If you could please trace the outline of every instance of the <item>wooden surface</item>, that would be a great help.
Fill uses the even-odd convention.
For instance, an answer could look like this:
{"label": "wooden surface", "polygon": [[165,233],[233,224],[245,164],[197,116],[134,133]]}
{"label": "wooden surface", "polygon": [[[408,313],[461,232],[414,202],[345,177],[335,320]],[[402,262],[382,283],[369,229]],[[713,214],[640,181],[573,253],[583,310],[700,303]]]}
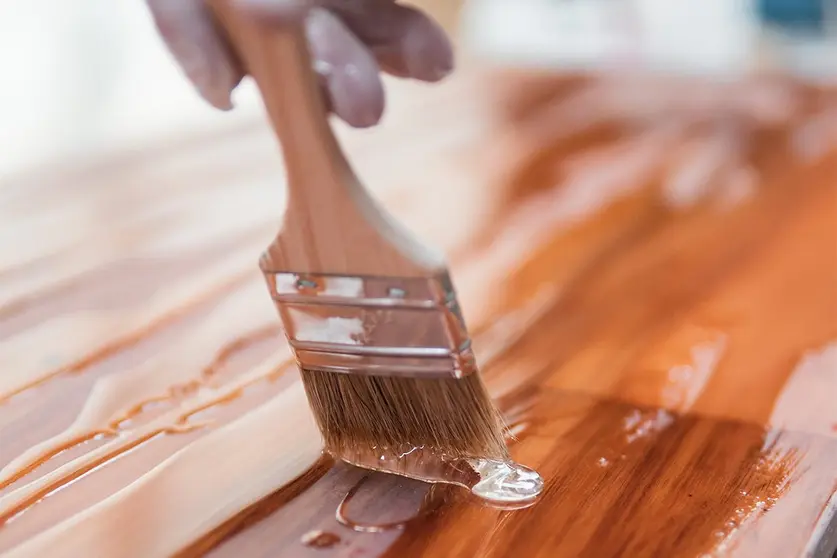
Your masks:
{"label": "wooden surface", "polygon": [[487,384],[513,427],[512,456],[545,476],[545,494],[533,507],[512,512],[483,507],[459,490],[360,471],[325,459],[255,261],[275,231],[281,205],[274,143],[263,125],[82,168],[51,169],[1,186],[0,357],[0,551],[12,556],[385,556],[760,556],[830,556],[837,544],[837,162],[837,97],[780,83],[723,91],[662,83],[598,83],[579,79],[466,72],[439,89],[396,84],[387,125],[371,133],[348,134],[347,147],[364,178],[399,217],[448,254]]}

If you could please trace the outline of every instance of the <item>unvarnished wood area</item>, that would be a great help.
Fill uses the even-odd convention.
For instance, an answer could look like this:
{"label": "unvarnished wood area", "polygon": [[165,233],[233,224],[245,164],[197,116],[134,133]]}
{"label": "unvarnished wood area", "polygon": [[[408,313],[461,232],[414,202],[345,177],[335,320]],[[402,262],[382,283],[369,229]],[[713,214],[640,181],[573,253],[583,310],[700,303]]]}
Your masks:
{"label": "unvarnished wood area", "polygon": [[281,164],[267,125],[259,122],[218,135],[13,178],[0,186],[0,524],[0,554],[11,556],[125,557],[190,556],[337,556],[750,557],[831,556],[837,546],[837,109],[837,96],[780,81],[718,86],[645,79],[558,77],[497,70],[466,71],[438,88],[393,82],[387,122],[380,130],[339,133],[360,174],[390,211],[447,254],[487,385],[510,425],[513,459],[541,472],[546,492],[532,507],[511,511],[484,506],[460,489],[370,473],[325,459],[256,260],[277,229],[283,201]]}

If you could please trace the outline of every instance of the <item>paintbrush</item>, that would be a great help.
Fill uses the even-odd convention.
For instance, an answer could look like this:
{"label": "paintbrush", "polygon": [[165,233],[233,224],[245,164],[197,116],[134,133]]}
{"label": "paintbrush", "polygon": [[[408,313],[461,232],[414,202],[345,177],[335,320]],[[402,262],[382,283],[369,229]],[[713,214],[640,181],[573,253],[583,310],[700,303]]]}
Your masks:
{"label": "paintbrush", "polygon": [[237,11],[230,0],[211,2],[214,14],[242,63],[255,80],[283,152],[287,179],[287,204],[281,231],[259,261],[300,369],[310,405],[329,452],[340,457],[370,451],[394,454],[419,448],[445,457],[507,458],[502,422],[481,380],[454,288],[442,257],[414,240],[375,203],[354,174],[331,131],[301,23],[271,21],[270,27]]}

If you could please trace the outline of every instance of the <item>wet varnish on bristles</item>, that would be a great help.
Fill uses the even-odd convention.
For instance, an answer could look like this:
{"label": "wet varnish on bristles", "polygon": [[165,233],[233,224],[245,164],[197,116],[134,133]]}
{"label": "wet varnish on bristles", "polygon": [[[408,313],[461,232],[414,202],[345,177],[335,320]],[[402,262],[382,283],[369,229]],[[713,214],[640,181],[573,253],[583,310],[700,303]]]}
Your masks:
{"label": "wet varnish on bristles", "polygon": [[490,399],[478,374],[473,373],[463,378],[422,379],[342,374],[303,370],[302,375],[308,398],[329,452],[339,455],[361,448],[376,447],[394,452],[415,447],[434,449],[448,456],[472,456],[502,459],[507,457],[501,420]]}

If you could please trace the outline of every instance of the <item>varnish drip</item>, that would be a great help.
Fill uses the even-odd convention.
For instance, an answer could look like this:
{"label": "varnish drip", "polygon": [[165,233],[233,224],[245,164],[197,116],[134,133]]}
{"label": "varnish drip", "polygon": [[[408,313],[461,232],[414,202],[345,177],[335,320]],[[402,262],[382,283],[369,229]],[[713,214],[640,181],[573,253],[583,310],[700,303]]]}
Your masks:
{"label": "varnish drip", "polygon": [[317,530],[307,532],[307,533],[301,537],[301,541],[303,545],[314,548],[323,549],[330,548],[340,543],[341,540],[339,536],[333,533]]}
{"label": "varnish drip", "polygon": [[40,493],[36,492],[29,498],[22,501],[16,506],[0,514],[0,527],[5,525],[17,519],[30,510],[39,503],[85,478],[106,467],[112,465],[129,454],[138,450],[160,436],[166,435],[190,433],[202,426],[179,425],[174,427],[152,432],[127,444],[98,461],[91,462],[88,466],[78,469],[74,475],[66,477],[59,482],[47,488]]}
{"label": "varnish drip", "polygon": [[231,291],[245,282],[249,274],[240,272],[232,277],[190,299],[175,310],[161,313],[146,324],[122,335],[113,335],[108,342],[74,361],[60,365],[26,379],[20,383],[16,383],[14,374],[6,379],[9,383],[0,384],[0,405],[46,384],[62,376],[81,372],[106,359],[125,351],[149,338],[155,333],[175,324],[181,319],[197,309],[203,304]]}
{"label": "varnish drip", "polygon": [[[80,480],[136,451],[161,436],[186,434],[203,429],[215,422],[208,414],[243,398],[246,394],[255,395],[255,401],[271,396],[280,387],[278,381],[285,366],[277,366],[274,359],[269,359],[260,366],[227,385],[206,392],[203,398],[198,397],[190,404],[162,415],[136,431],[111,432],[110,443],[87,454],[64,467],[60,467],[41,479],[21,488],[21,492],[28,492],[15,502],[15,493],[0,499],[0,527],[18,518],[39,503],[76,483]],[[21,478],[56,455],[48,454],[38,461],[12,475],[8,484]],[[239,414],[241,409],[234,409],[233,414]],[[5,508],[7,501],[14,503]],[[256,389],[257,393],[249,393]]]}
{"label": "varnish drip", "polygon": [[374,448],[368,452],[358,451],[350,455],[338,456],[348,463],[362,468],[394,474],[431,483],[439,483],[456,485],[469,489],[472,494],[488,504],[506,508],[527,507],[534,504],[543,489],[543,480],[536,471],[515,462],[476,458],[453,458],[441,455],[427,449],[415,447],[402,452],[382,451]]}
{"label": "varnish drip", "polygon": [[88,434],[77,437],[57,446],[52,450],[46,453],[39,459],[26,466],[19,469],[13,474],[4,479],[0,479],[0,495],[7,488],[36,470],[50,462],[66,456],[68,461],[73,459],[69,456],[74,453],[83,453],[90,450],[117,436],[114,432],[106,430],[101,431],[95,431]]}
{"label": "varnish drip", "polygon": [[[201,370],[198,378],[176,383],[168,388],[165,394],[147,397],[110,420],[107,429],[92,430],[88,433],[78,435],[65,441],[56,441],[55,446],[23,465],[17,467],[9,472],[5,469],[0,470],[0,495],[6,490],[55,459],[81,446],[92,448],[129,433],[176,409],[188,399],[197,395],[200,390],[210,390],[205,393],[211,396],[214,381],[225,369],[229,363],[250,348],[276,336],[278,332],[274,325],[258,329],[234,340],[219,351],[208,365]],[[168,430],[200,427],[204,424],[194,424],[193,417],[210,408],[227,403],[241,396],[248,384],[242,385],[207,401],[177,418],[176,424]],[[284,368],[278,367],[268,371],[266,376],[254,378],[251,383],[264,380],[275,381]],[[156,431],[155,435],[168,432],[164,429]],[[55,463],[53,469],[61,465]]]}
{"label": "varnish drip", "polygon": [[[338,523],[360,533],[380,533],[404,528],[410,523],[426,517],[438,509],[444,500],[444,494],[440,494],[437,489],[439,485],[435,484],[428,487],[419,482],[408,480],[413,486],[401,484],[404,480],[395,482],[378,473],[364,475],[348,492],[336,509],[335,518]],[[387,498],[387,505],[376,505],[383,498]]]}

